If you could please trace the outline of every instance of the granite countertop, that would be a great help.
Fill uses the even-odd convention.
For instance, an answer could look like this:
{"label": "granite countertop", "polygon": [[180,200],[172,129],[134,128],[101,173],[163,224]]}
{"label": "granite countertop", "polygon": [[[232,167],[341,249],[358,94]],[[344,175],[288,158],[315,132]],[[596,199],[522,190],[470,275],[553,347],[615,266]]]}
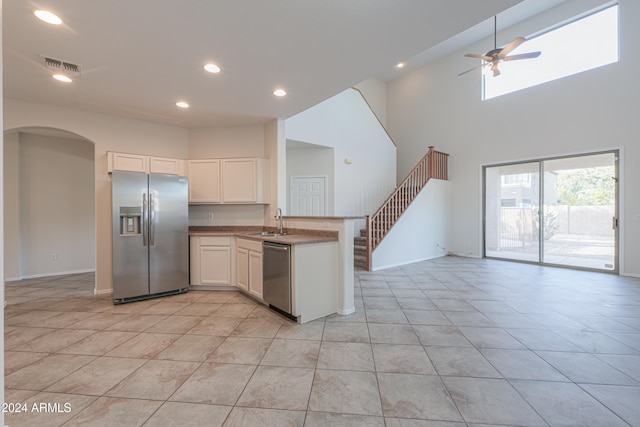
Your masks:
{"label": "granite countertop", "polygon": [[258,241],[265,241],[277,243],[293,245],[298,244],[308,244],[338,241],[338,232],[329,230],[325,231],[321,230],[295,229],[285,228],[286,235],[278,236],[268,236],[252,235],[249,233],[257,233],[265,231],[270,232],[276,231],[273,227],[237,226],[230,227],[218,226],[191,226],[189,229],[189,236],[233,236]]}

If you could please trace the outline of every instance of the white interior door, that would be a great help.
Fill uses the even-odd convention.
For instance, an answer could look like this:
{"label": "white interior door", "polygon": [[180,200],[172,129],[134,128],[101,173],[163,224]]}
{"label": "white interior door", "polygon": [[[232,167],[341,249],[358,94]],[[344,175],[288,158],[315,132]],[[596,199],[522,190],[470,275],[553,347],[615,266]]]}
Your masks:
{"label": "white interior door", "polygon": [[327,197],[326,186],[327,177],[322,176],[318,177],[294,176],[291,179],[290,215],[297,216],[326,216]]}

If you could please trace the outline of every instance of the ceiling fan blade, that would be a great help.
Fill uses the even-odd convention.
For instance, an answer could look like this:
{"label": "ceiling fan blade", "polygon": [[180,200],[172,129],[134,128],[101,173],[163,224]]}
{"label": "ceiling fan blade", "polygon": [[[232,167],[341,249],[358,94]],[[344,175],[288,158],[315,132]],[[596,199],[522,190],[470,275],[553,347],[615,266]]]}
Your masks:
{"label": "ceiling fan blade", "polygon": [[508,54],[519,46],[527,40],[523,37],[517,37],[501,50],[498,56],[502,59],[503,58],[507,56]]}
{"label": "ceiling fan blade", "polygon": [[485,55],[483,55],[468,53],[470,54],[466,54],[463,56],[472,58],[481,59],[490,62],[494,59],[493,58]]}
{"label": "ceiling fan blade", "polygon": [[496,62],[492,64],[491,70],[493,74],[493,77],[499,76],[501,73],[498,67],[498,62]]}
{"label": "ceiling fan blade", "polygon": [[528,59],[540,57],[541,53],[540,51],[534,51],[536,52],[532,52],[526,53],[513,55],[502,58],[503,61],[519,60],[524,59]]}
{"label": "ceiling fan blade", "polygon": [[457,75],[457,76],[461,76],[475,70],[484,66],[488,64],[481,64],[472,68],[462,72]]}

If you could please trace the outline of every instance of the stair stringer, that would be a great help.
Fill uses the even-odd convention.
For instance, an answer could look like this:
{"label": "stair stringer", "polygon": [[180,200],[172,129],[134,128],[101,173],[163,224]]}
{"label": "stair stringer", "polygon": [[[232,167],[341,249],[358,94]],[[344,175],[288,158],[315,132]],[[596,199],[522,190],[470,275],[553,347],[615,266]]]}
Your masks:
{"label": "stair stringer", "polygon": [[371,257],[371,270],[373,271],[444,256],[450,251],[451,221],[451,182],[432,178],[414,199],[380,243],[374,250]]}

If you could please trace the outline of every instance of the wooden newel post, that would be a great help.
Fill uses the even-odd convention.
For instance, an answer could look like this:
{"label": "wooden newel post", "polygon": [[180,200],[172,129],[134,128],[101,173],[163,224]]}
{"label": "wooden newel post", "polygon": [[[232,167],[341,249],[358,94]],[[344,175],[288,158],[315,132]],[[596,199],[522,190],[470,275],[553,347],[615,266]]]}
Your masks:
{"label": "wooden newel post", "polygon": [[368,214],[366,217],[366,268],[369,272],[371,267],[372,245],[372,237],[371,222],[371,218]]}
{"label": "wooden newel post", "polygon": [[429,146],[429,149],[427,154],[428,158],[428,177],[433,179],[434,175],[434,146]]}

